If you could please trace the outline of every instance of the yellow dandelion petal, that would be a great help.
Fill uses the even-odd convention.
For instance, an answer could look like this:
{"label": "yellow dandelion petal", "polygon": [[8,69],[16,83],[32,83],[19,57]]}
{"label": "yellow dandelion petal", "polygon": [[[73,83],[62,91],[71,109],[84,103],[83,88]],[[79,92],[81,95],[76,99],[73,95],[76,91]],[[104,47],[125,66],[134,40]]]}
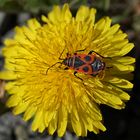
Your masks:
{"label": "yellow dandelion petal", "polygon": [[133,75],[135,59],[131,57],[125,56],[134,46],[133,43],[128,42],[127,35],[120,30],[120,24],[111,25],[111,19],[107,17],[102,18],[94,24],[95,20],[96,9],[85,6],[80,7],[77,12],[76,17],[72,17],[68,4],[65,4],[63,7],[55,6],[51,12],[49,12],[48,17],[42,15],[42,21],[46,22],[42,26],[36,19],[32,19],[27,22],[27,26],[17,27],[15,29],[15,35],[13,39],[6,39],[4,43],[5,45],[2,52],[5,59],[5,64],[3,69],[0,73],[0,79],[7,80],[5,88],[10,96],[7,102],[7,107],[13,107],[13,113],[16,114],[24,113],[22,118],[26,121],[33,118],[32,126],[32,130],[42,132],[47,129],[48,133],[52,135],[56,132],[60,138],[65,134],[67,129],[74,132],[78,136],[86,136],[89,131],[99,134],[100,130],[105,131],[106,129],[102,123],[102,115],[99,108],[99,104],[104,104],[112,107],[116,109],[122,109],[126,106],[124,102],[129,100],[130,98],[126,91],[132,89],[134,85],[127,79],[132,79]]}
{"label": "yellow dandelion petal", "polygon": [[27,25],[28,23],[29,28],[34,32],[36,32],[36,28],[37,29],[41,27],[41,24],[40,23],[35,20],[37,19],[31,19],[33,20],[28,20]]}
{"label": "yellow dandelion petal", "polygon": [[122,88],[126,89],[124,88],[128,89],[128,88],[132,89],[133,88],[133,84],[127,80],[116,77],[111,76],[106,79],[105,80],[114,85],[118,87]]}
{"label": "yellow dandelion petal", "polygon": [[29,105],[31,106],[27,108],[24,114],[23,119],[26,121],[32,118],[36,112],[37,111],[37,107],[32,106],[34,105]]}
{"label": "yellow dandelion petal", "polygon": [[59,110],[59,111],[58,120],[59,118],[58,125],[58,130],[57,133],[58,131],[58,136],[61,137],[63,136],[66,130],[68,118],[68,113],[66,107],[63,105],[62,104]]}
{"label": "yellow dandelion petal", "polygon": [[17,75],[11,71],[12,72],[6,71],[4,71],[0,73],[0,77],[1,79],[10,80],[17,79]]}
{"label": "yellow dandelion petal", "polygon": [[22,102],[17,103],[19,104],[15,106],[13,110],[13,113],[16,115],[20,114],[24,112],[25,112],[26,108],[27,110],[28,104],[27,102],[25,103],[21,101]]}
{"label": "yellow dandelion petal", "polygon": [[77,12],[76,17],[76,21],[81,22],[85,22],[89,21],[92,22],[93,25],[95,20],[96,9],[92,8],[90,9],[89,7],[85,6],[81,6]]}
{"label": "yellow dandelion petal", "polygon": [[[100,35],[101,35],[109,30],[111,25],[111,19],[108,17],[106,17],[101,19],[95,24],[94,29],[95,29],[102,32],[101,33]],[[112,29],[112,31],[113,31],[113,30]]]}
{"label": "yellow dandelion petal", "polygon": [[59,113],[54,113],[54,115],[49,124],[48,127],[49,134],[53,135],[57,128],[58,114]]}
{"label": "yellow dandelion petal", "polygon": [[69,8],[68,4],[66,4],[62,7],[62,11],[59,6],[54,6],[53,10],[48,14],[48,17],[49,21],[50,21],[54,24],[59,24],[63,21],[69,23],[72,17],[72,15],[69,9]]}
{"label": "yellow dandelion petal", "polygon": [[42,129],[42,132],[45,128],[44,119],[44,115],[42,110],[38,110],[36,113],[35,117],[32,124],[32,130],[35,131],[36,131],[38,128],[40,132]]}
{"label": "yellow dandelion petal", "polygon": [[124,64],[122,65],[127,65],[135,63],[135,58],[129,57],[130,56],[127,56],[123,57],[118,57],[112,58],[112,61],[114,61]]}
{"label": "yellow dandelion petal", "polygon": [[[7,106],[9,107],[13,107],[18,105],[18,104],[21,100],[21,98],[19,96],[15,95],[14,95],[10,97],[7,102]],[[16,103],[15,101],[16,99]]]}
{"label": "yellow dandelion petal", "polygon": [[51,121],[53,117],[55,112],[54,110],[48,110],[45,114],[45,119],[44,117],[45,121],[44,119],[45,123],[45,125],[47,128],[50,122],[50,119]]}

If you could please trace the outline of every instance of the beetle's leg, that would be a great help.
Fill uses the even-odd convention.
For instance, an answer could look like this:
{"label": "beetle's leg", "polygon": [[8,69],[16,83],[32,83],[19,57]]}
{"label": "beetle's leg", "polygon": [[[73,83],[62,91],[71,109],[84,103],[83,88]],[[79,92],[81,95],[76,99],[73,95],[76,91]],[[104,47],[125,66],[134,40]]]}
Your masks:
{"label": "beetle's leg", "polygon": [[90,55],[94,52],[98,55],[103,58],[107,58],[111,59],[111,57],[105,57],[101,55],[95,51],[91,50],[88,54]]}
{"label": "beetle's leg", "polygon": [[75,51],[74,55],[77,55],[77,52],[81,52],[86,50],[86,48],[82,50],[79,50]]}
{"label": "beetle's leg", "polygon": [[64,70],[68,70],[70,68],[66,67],[65,66]]}
{"label": "beetle's leg", "polygon": [[68,53],[67,52],[67,57],[70,57],[72,55]]}
{"label": "beetle's leg", "polygon": [[105,67],[108,69],[113,68],[113,66],[109,66],[111,67]]}
{"label": "beetle's leg", "polygon": [[87,50],[86,49],[86,48],[82,50],[79,50],[75,51],[75,53],[83,51]]}
{"label": "beetle's leg", "polygon": [[78,72],[74,71],[74,76],[75,76],[79,79],[83,81],[84,80],[76,75],[77,73]]}
{"label": "beetle's leg", "polygon": [[97,74],[90,74],[94,77],[95,77],[99,74],[95,73]]}
{"label": "beetle's leg", "polygon": [[[80,50],[76,50],[74,53],[74,55],[77,55],[77,52],[85,51],[86,49],[87,48]],[[70,56],[69,52],[68,54],[67,52],[67,57]]]}
{"label": "beetle's leg", "polygon": [[61,67],[63,63],[64,62],[60,62],[60,65],[57,67],[61,68]]}
{"label": "beetle's leg", "polygon": [[96,52],[92,50],[87,54],[90,55],[93,53],[93,52],[100,56],[100,57],[105,58],[105,57]]}

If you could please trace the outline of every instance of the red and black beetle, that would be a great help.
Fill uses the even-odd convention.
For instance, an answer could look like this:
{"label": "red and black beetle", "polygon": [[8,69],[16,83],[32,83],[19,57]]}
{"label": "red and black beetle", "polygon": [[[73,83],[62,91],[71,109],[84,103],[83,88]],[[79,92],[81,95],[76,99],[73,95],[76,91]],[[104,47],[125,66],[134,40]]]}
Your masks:
{"label": "red and black beetle", "polygon": [[[48,68],[46,73],[47,73],[49,69],[59,63],[64,65],[68,67],[65,68],[66,71],[66,69],[70,69],[74,70],[74,75],[78,78],[82,80],[80,77],[76,76],[76,73],[83,73],[89,75],[95,76],[102,72],[105,68],[105,62],[103,60],[104,57],[94,51],[91,51],[87,54],[77,54],[77,52],[82,51],[84,50],[80,50],[78,51],[72,55],[71,55],[68,53],[66,58],[64,59],[63,59],[59,57],[60,60],[64,60],[61,62],[57,62]],[[62,52],[60,56],[61,56],[63,52]]]}
{"label": "red and black beetle", "polygon": [[82,73],[94,76],[98,75],[99,73],[105,69],[105,62],[103,62],[103,56],[100,55],[93,51],[91,51],[87,54],[80,54],[74,53],[74,55],[67,54],[67,56],[63,61],[62,63],[68,67],[67,70],[68,68],[74,70],[74,74],[78,73]]}

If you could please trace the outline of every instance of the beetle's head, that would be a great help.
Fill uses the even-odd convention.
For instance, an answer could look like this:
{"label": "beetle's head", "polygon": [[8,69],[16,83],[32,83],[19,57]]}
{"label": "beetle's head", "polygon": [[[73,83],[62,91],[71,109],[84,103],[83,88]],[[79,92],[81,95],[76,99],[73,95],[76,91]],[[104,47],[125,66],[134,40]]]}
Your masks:
{"label": "beetle's head", "polygon": [[65,59],[61,62],[65,65],[67,65],[68,58],[67,60],[67,58]]}

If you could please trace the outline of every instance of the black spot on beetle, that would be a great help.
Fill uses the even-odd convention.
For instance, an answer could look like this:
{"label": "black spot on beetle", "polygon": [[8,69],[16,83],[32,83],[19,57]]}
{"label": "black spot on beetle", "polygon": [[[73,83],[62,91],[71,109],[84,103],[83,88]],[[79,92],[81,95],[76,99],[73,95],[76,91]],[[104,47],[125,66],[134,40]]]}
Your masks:
{"label": "black spot on beetle", "polygon": [[89,69],[86,65],[84,68],[83,66],[83,71],[86,72],[88,72]]}
{"label": "black spot on beetle", "polygon": [[83,58],[87,61],[91,61],[91,57],[88,55]]}
{"label": "black spot on beetle", "polygon": [[85,64],[84,63],[81,59],[80,59],[77,57],[75,57],[74,68],[77,68]]}

